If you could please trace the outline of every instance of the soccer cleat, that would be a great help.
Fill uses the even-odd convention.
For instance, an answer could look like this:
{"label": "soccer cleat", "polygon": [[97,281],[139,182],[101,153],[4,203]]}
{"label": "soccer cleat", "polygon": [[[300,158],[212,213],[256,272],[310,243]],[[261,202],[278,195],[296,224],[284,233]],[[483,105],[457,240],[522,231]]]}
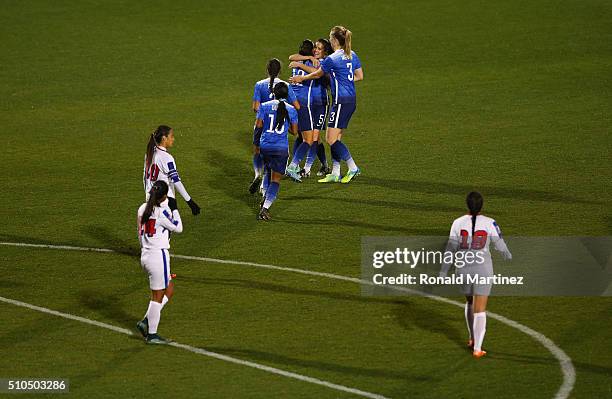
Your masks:
{"label": "soccer cleat", "polygon": [[271,218],[270,214],[268,209],[262,206],[262,207],[257,217],[257,220],[269,221]]}
{"label": "soccer cleat", "polygon": [[323,178],[318,180],[319,183],[336,183],[340,181],[340,177],[332,174],[328,174]]}
{"label": "soccer cleat", "polygon": [[330,173],[331,173],[331,169],[326,165],[321,165],[321,166],[318,172],[317,171],[317,176],[325,176]]}
{"label": "soccer cleat", "polygon": [[293,168],[295,167],[288,166],[286,169],[286,175],[296,182],[301,183],[301,179],[299,175],[299,171],[297,167]]}
{"label": "soccer cleat", "polygon": [[148,334],[146,338],[146,343],[149,344],[166,345],[172,342],[172,340],[166,339],[162,337],[157,334]]}
{"label": "soccer cleat", "polygon": [[478,351],[473,351],[473,357],[476,358],[480,358],[486,355],[487,353],[486,351],[482,350]]}
{"label": "soccer cleat", "polygon": [[145,317],[143,320],[139,321],[136,325],[136,327],[141,334],[144,338],[147,338],[148,332],[148,319]]}
{"label": "soccer cleat", "polygon": [[306,172],[305,169],[301,169],[299,173],[299,174],[301,178],[306,178],[310,177],[310,172]]}
{"label": "soccer cleat", "polygon": [[262,179],[259,175],[258,177],[255,177],[249,187],[249,192],[252,194],[254,194],[258,189],[261,183]]}
{"label": "soccer cleat", "polygon": [[340,181],[340,182],[345,184],[348,183],[357,176],[360,175],[361,172],[359,168],[355,169],[357,170],[349,171]]}

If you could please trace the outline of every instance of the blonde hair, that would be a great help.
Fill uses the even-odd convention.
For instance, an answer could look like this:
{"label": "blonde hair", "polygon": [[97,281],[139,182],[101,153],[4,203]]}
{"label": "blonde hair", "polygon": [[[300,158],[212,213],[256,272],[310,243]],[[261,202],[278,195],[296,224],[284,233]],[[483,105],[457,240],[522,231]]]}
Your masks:
{"label": "blonde hair", "polygon": [[352,32],[346,28],[342,26],[334,26],[331,31],[330,34],[339,44],[342,48],[346,56],[350,59],[352,59],[351,46]]}

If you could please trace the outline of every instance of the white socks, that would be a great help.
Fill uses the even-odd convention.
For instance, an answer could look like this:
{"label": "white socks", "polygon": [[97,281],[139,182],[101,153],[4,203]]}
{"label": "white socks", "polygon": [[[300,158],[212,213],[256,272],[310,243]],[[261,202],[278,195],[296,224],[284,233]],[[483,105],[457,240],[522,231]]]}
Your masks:
{"label": "white socks", "polygon": [[332,175],[340,177],[340,162],[333,160],[332,169]]}
{"label": "white socks", "polygon": [[466,323],[468,330],[469,338],[470,340],[474,340],[474,333],[473,329],[474,321],[473,308],[471,304],[466,302],[465,307],[465,317]]}
{"label": "white socks", "polygon": [[477,313],[474,313],[473,317],[474,319],[473,327],[474,335],[474,351],[481,351],[482,342],[483,342],[486,330],[486,312],[481,312]]}
{"label": "white socks", "polygon": [[161,314],[162,304],[154,301],[149,301],[149,307],[147,312],[148,324],[148,334],[156,334],[157,330],[160,320]]}
{"label": "white socks", "polygon": [[[161,306],[160,312],[166,304],[169,300],[169,299],[165,294],[162,299]],[[143,318],[143,319],[148,317],[148,309]]]}
{"label": "white socks", "polygon": [[349,171],[354,171],[358,169],[358,168],[352,157],[347,160],[346,161]]}

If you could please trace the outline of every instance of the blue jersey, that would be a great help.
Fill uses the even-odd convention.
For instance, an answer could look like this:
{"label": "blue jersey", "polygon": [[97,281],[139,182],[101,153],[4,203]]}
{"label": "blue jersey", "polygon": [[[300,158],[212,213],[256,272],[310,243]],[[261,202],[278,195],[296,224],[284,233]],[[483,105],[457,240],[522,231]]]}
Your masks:
{"label": "blue jersey", "polygon": [[[253,101],[258,101],[262,103],[273,100],[273,94],[269,91],[270,77],[265,79],[261,80],[256,83],[254,89]],[[293,102],[297,100],[296,96],[293,91],[291,85],[281,79],[275,78],[274,81],[274,85],[280,82],[283,82],[287,84],[289,89],[288,92],[288,102],[292,104]]]}
{"label": "blue jersey", "polygon": [[321,65],[321,69],[331,77],[331,82],[332,97],[334,104],[351,103],[356,103],[356,94],[354,80],[354,71],[362,67],[359,59],[355,52],[351,52],[352,58],[350,59],[345,55],[343,50],[339,49],[322,61]]}
{"label": "blue jersey", "polygon": [[[305,81],[301,83],[293,83],[291,86],[301,106],[303,105],[307,106],[314,105],[327,105],[327,94],[325,84],[324,86],[325,77],[317,79]],[[292,68],[292,76],[306,76],[308,73],[300,68]],[[308,60],[303,62],[307,66],[313,67],[312,61]]]}
{"label": "blue jersey", "polygon": [[285,103],[288,114],[288,118],[280,129],[275,129],[276,123],[276,114],[279,101],[277,100],[273,100],[261,104],[257,114],[257,119],[263,120],[263,128],[260,143],[260,148],[271,150],[275,150],[288,151],[289,146],[288,139],[288,135],[290,124],[298,124],[298,117],[296,109],[289,104]]}

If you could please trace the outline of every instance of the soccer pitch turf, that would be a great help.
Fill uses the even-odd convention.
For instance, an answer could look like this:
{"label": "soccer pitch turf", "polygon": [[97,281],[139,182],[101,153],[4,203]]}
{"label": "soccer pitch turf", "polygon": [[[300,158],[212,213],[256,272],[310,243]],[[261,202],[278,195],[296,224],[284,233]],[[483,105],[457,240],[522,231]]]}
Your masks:
{"label": "soccer pitch turf", "polygon": [[[445,236],[454,218],[463,214],[466,192],[478,189],[485,197],[484,213],[495,218],[507,236],[605,236],[611,234],[612,64],[612,5],[605,1],[472,1],[313,3],[197,2],[26,2],[3,3],[0,81],[3,134],[2,164],[6,173],[0,242],[112,249],[112,253],[0,245],[0,297],[23,303],[0,301],[0,378],[70,378],[70,397],[273,397],[328,398],[344,397],[495,398],[607,397],[612,395],[612,301],[607,297],[492,297],[487,309],[538,332],[530,335],[499,319],[489,318],[485,341],[488,357],[474,361],[464,346],[466,333],[462,309],[452,304],[419,297],[378,298],[362,296],[357,283],[317,273],[359,278],[362,236]],[[325,37],[336,23],[353,30],[353,46],[362,61],[365,79],[357,84],[358,106],[344,139],[364,173],[349,185],[320,185],[313,177],[298,185],[284,178],[269,224],[255,221],[258,199],[246,191],[251,178],[252,91],[255,81],[265,78],[266,60],[277,56],[285,65],[280,78],[288,79],[287,58],[304,38]],[[134,325],[147,308],[148,285],[139,263],[134,213],[143,200],[142,161],[149,134],[159,123],[173,126],[177,139],[172,151],[187,189],[203,210],[194,218],[182,198],[178,200],[186,231],[173,237],[171,253],[209,259],[173,258],[172,271],[178,273],[176,295],[163,313],[159,332],[190,348],[146,346],[135,334]],[[576,381],[567,380],[567,369],[543,343],[547,338],[570,357]],[[24,306],[29,304],[85,319],[69,319]],[[238,264],[246,262],[303,270],[312,274]],[[201,349],[242,362],[213,358]]]}

